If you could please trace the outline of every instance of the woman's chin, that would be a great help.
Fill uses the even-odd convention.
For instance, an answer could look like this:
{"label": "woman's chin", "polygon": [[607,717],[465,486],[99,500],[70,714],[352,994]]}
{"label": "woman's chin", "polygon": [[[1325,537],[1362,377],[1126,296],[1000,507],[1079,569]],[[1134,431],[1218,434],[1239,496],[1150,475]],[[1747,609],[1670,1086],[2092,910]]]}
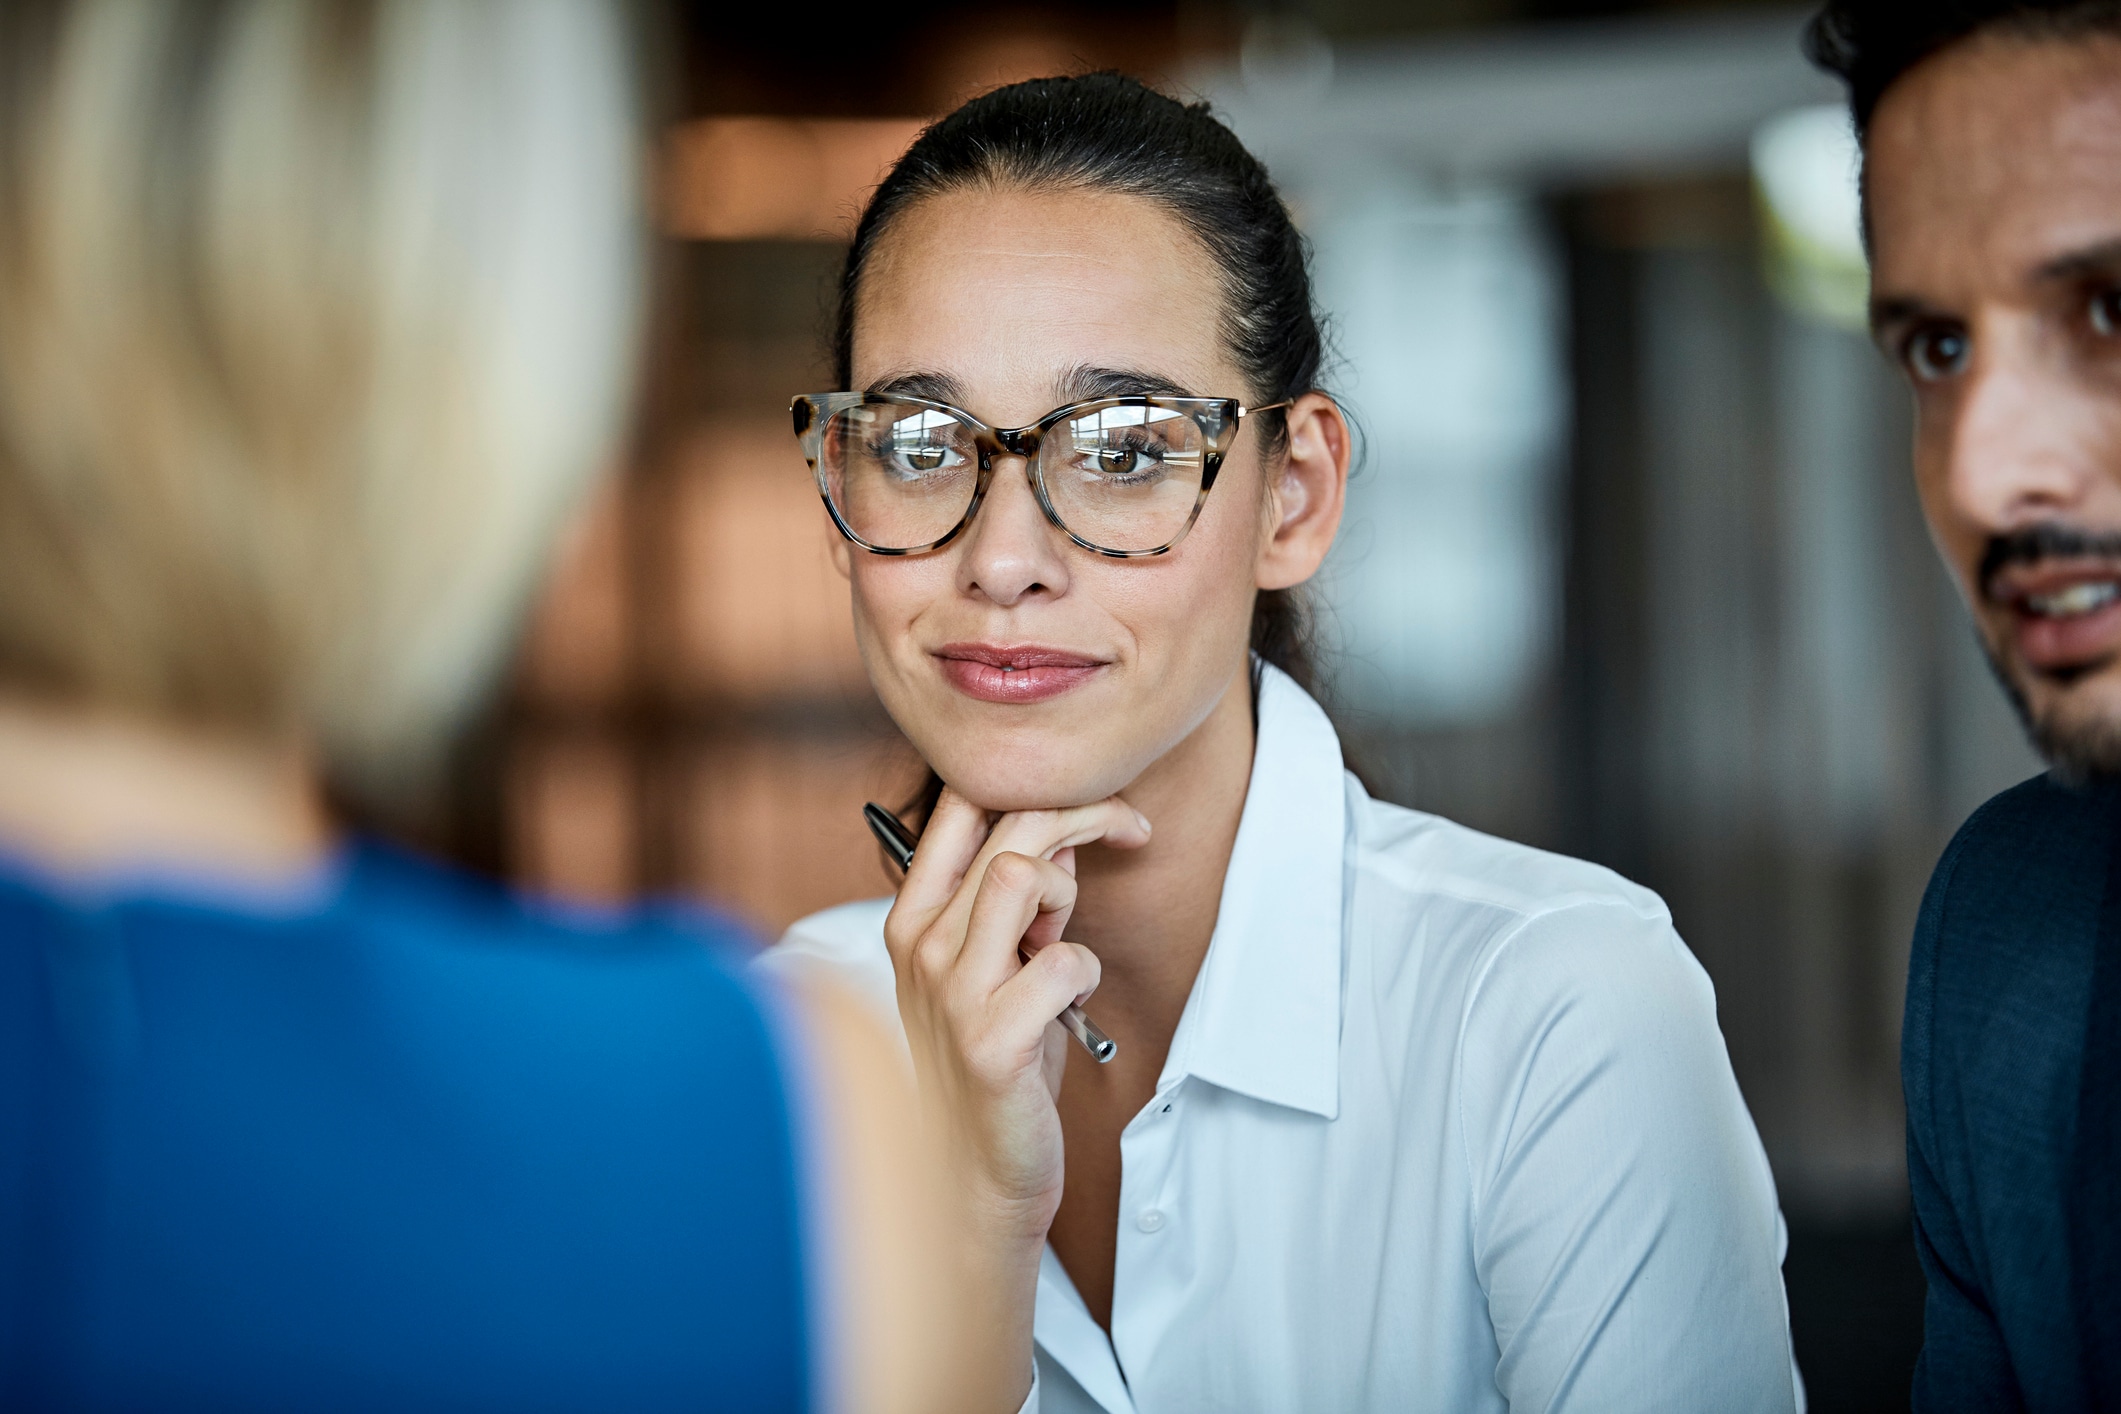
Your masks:
{"label": "woman's chin", "polygon": [[984,810],[1003,813],[1031,810],[1068,808],[1096,802],[1120,791],[1132,774],[1116,777],[1111,771],[1086,771],[1081,762],[1068,763],[988,757],[982,760],[977,752],[949,752],[933,758],[938,773],[955,792]]}
{"label": "woman's chin", "polygon": [[1009,787],[997,783],[990,788],[983,782],[964,787],[950,781],[952,789],[983,810],[996,813],[1062,809],[1093,803],[1115,792],[1095,792],[1058,787],[1026,790],[1020,786]]}

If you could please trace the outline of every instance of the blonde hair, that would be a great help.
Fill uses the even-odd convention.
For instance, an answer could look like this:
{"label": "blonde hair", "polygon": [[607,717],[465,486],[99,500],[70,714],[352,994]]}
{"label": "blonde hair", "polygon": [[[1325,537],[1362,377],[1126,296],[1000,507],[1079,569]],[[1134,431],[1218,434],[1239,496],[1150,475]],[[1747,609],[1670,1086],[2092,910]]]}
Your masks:
{"label": "blonde hair", "polygon": [[0,27],[0,690],[311,742],[342,781],[380,801],[414,790],[497,665],[558,521],[612,450],[629,398],[639,302],[641,152],[626,24],[598,0],[9,0]]}

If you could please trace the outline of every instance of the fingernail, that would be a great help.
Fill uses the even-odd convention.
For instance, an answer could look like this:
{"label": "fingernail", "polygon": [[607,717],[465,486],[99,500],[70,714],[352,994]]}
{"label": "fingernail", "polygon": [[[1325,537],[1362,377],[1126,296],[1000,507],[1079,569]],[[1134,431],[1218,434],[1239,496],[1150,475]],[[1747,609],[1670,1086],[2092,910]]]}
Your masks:
{"label": "fingernail", "polygon": [[1153,832],[1149,819],[1136,809],[1134,813],[1136,819],[1142,830],[1145,834]]}

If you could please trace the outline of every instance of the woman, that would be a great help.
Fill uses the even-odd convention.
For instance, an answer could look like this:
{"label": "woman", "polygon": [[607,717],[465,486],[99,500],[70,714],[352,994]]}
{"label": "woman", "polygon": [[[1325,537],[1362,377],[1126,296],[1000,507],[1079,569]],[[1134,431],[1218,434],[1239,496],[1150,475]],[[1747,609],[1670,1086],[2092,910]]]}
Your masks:
{"label": "woman", "polygon": [[440,747],[492,673],[560,519],[613,451],[629,399],[640,255],[630,41],[614,7],[565,1],[239,0],[211,6],[85,0],[0,6],[0,1408],[29,1409],[932,1409],[978,1368],[953,1369],[920,1218],[925,1183],[881,1033],[826,994],[755,986],[726,955],[734,934],[703,919],[559,916],[339,833],[321,803],[325,773],[382,807],[403,806],[429,783]]}
{"label": "woman", "polygon": [[[927,131],[883,181],[857,229],[841,289],[837,366],[844,393],[798,400],[796,421],[837,525],[863,659],[882,702],[943,783],[898,896],[799,922],[773,955],[785,969],[821,963],[896,1004],[922,1090],[946,1128],[981,1278],[1001,1293],[1020,1396],[1051,1411],[1475,1409],[1790,1410],[1797,1399],[1780,1274],[1782,1231],[1768,1167],[1730,1072],[1708,985],[1655,897],[1608,873],[1372,800],[1344,769],[1333,728],[1309,695],[1291,595],[1322,563],[1342,514],[1350,433],[1319,381],[1320,346],[1301,241],[1260,165],[1207,113],[1107,74],[988,93]],[[1119,1047],[1101,1067],[1053,1019],[1079,1000]]]}

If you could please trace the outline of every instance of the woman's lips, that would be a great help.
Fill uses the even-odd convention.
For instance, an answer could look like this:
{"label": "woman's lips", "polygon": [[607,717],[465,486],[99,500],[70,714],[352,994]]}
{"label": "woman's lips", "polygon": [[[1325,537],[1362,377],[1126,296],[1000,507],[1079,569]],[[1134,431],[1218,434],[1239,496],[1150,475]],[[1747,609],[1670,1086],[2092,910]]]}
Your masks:
{"label": "woman's lips", "polygon": [[1086,655],[1043,647],[982,644],[951,644],[934,651],[945,677],[959,691],[978,700],[1007,704],[1024,704],[1048,700],[1083,684],[1108,664],[1104,661]]}

